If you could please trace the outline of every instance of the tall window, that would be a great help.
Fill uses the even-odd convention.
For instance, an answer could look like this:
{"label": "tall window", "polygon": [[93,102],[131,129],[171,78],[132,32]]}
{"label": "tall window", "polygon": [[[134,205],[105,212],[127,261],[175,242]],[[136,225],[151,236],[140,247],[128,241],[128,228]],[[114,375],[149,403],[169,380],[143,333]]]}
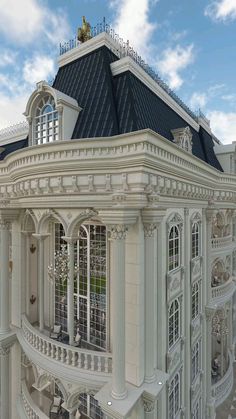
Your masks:
{"label": "tall window", "polygon": [[177,373],[172,380],[170,384],[168,398],[168,402],[169,418],[167,419],[176,419],[178,416],[180,409],[180,375],[181,374]]}
{"label": "tall window", "polygon": [[200,291],[199,282],[195,282],[192,287],[192,320],[194,320],[199,314],[200,296]]}
{"label": "tall window", "polygon": [[170,271],[176,268],[180,265],[180,232],[178,226],[172,226],[169,233],[169,258],[168,263],[169,271]]}
{"label": "tall window", "polygon": [[36,111],[35,120],[35,130],[34,134],[35,138],[35,144],[42,144],[58,140],[58,113],[55,109],[55,105],[54,100],[52,96],[47,95],[42,98],[38,104]]}
{"label": "tall window", "polygon": [[200,344],[198,341],[194,346],[192,350],[192,381],[196,380],[195,379],[198,375],[200,371]]}
{"label": "tall window", "polygon": [[194,222],[192,226],[192,260],[200,255],[200,249],[199,242],[200,238],[199,231],[199,223],[195,222]]}
{"label": "tall window", "polygon": [[195,405],[193,411],[192,419],[201,419],[201,399],[198,399],[198,400]]}
{"label": "tall window", "polygon": [[101,409],[98,404],[98,402],[93,396],[86,393],[82,393],[79,397],[79,411],[83,417],[94,419],[103,419],[104,415]]}
{"label": "tall window", "polygon": [[172,303],[169,309],[168,329],[169,327],[168,333],[169,349],[173,346],[175,342],[179,339],[180,335],[180,305],[178,299],[175,299]]}
{"label": "tall window", "polygon": [[[82,224],[78,233],[78,241],[74,244],[75,262],[78,267],[78,272],[74,282],[74,294],[75,334],[79,332],[81,339],[81,343],[82,347],[90,349],[107,350],[107,232],[105,226],[96,224]],[[55,324],[62,324],[62,329],[65,334],[67,333],[67,279],[61,281],[55,280]],[[55,223],[55,251],[61,250],[61,245],[66,243],[62,239],[64,232],[61,224]]]}

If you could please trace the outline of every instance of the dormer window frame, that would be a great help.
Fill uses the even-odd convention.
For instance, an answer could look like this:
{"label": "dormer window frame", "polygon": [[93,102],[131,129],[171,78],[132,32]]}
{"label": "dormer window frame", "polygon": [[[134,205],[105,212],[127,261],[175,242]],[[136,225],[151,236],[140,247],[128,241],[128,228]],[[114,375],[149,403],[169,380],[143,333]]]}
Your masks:
{"label": "dormer window frame", "polygon": [[[29,124],[29,146],[42,145],[48,143],[71,139],[78,116],[82,108],[80,107],[75,99],[55,89],[46,82],[42,81],[36,84],[37,88],[31,95],[26,106],[26,110],[24,114]],[[55,124],[50,124],[49,121],[48,114],[45,114],[45,119],[40,108],[40,103],[42,102],[46,106],[47,102],[53,104],[55,114],[57,117]],[[40,123],[37,127],[37,118],[39,118]],[[52,136],[51,128],[55,130]],[[43,105],[41,107],[43,110]]]}
{"label": "dormer window frame", "polygon": [[192,137],[193,135],[189,126],[186,126],[186,127],[174,129],[172,130],[171,131],[172,134],[174,139],[173,142],[181,148],[186,151],[190,153],[192,153]]}

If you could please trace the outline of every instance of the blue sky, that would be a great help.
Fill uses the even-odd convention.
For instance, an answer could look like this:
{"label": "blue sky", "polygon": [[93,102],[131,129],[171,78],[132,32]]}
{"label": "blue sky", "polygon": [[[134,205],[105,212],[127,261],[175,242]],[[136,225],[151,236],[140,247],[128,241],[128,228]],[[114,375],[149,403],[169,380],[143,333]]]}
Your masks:
{"label": "blue sky", "polygon": [[0,128],[22,121],[27,99],[35,87],[35,83],[43,79],[52,81],[57,69],[57,59],[59,48],[59,42],[73,37],[81,23],[81,16],[85,15],[88,21],[93,25],[101,21],[104,15],[124,40],[129,39],[130,43],[193,110],[200,108],[210,119],[213,132],[226,144],[236,140],[236,0],[87,0],[0,0],[0,33],[1,49],[0,72]]}

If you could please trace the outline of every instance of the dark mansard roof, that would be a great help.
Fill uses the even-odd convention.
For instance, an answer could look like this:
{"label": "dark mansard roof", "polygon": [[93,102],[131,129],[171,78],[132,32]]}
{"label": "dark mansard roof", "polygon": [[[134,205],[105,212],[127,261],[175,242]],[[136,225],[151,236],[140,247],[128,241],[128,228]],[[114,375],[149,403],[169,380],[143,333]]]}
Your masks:
{"label": "dark mansard roof", "polygon": [[[59,68],[53,86],[56,89],[76,99],[82,110],[79,115],[73,132],[72,139],[77,139],[99,137],[108,137],[148,128],[156,132],[169,140],[173,141],[171,130],[184,127],[189,124],[130,71],[123,72],[115,76],[112,75],[110,64],[119,59],[105,45]],[[194,155],[222,172],[221,166],[216,157],[213,148],[214,144],[211,136],[202,126],[198,132],[191,126],[193,147],[192,151]],[[16,143],[5,146],[5,150],[0,155],[0,160],[11,152],[27,146],[27,140],[23,140]]]}

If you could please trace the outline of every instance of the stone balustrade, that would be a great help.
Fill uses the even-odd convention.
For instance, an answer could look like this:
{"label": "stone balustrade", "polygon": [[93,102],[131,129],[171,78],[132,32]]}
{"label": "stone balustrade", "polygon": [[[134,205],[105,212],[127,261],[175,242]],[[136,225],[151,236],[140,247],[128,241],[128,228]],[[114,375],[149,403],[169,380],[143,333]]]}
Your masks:
{"label": "stone balustrade", "polygon": [[233,383],[233,358],[231,353],[230,350],[228,354],[229,358],[229,365],[227,370],[225,374],[218,382],[213,385],[212,386],[212,395],[215,399],[215,403],[216,407],[220,405],[228,396],[230,393],[232,389]]}
{"label": "stone balustrade", "polygon": [[21,386],[21,391],[22,405],[27,418],[34,419],[48,419],[48,416],[44,414],[34,402],[32,398],[31,397],[26,384],[25,381],[22,381]]}
{"label": "stone balustrade", "polygon": [[212,299],[218,299],[223,300],[221,299],[226,299],[230,298],[235,290],[235,283],[232,279],[232,276],[230,279],[221,285],[216,287],[212,287]]}
{"label": "stone balustrade", "polygon": [[67,345],[49,338],[40,332],[30,324],[26,316],[22,315],[22,325],[23,337],[31,347],[42,355],[49,359],[65,365],[74,367],[85,372],[88,371],[90,372],[110,374],[112,373],[112,357],[110,353],[82,349]]}
{"label": "stone balustrade", "polygon": [[212,238],[212,249],[217,249],[226,247],[232,244],[232,235],[227,235],[229,236],[222,237]]}

